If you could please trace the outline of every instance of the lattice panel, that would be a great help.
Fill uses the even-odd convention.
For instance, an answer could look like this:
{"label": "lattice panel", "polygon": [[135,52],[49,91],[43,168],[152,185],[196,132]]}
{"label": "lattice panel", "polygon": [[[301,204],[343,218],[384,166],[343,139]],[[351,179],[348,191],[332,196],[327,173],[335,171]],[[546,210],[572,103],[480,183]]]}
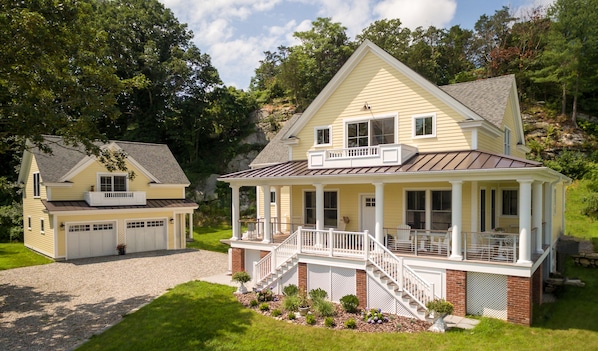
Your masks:
{"label": "lattice panel", "polygon": [[397,304],[396,300],[392,297],[390,293],[386,290],[373,278],[368,276],[367,287],[367,295],[368,299],[367,304],[368,309],[375,308],[379,308],[383,311],[388,313],[397,314]]}
{"label": "lattice panel", "polygon": [[330,300],[335,302],[339,302],[342,297],[349,294],[356,294],[356,286],[355,269],[342,268],[338,267],[331,267],[331,272],[332,292],[329,296]]}
{"label": "lattice panel", "polygon": [[507,320],[507,277],[503,275],[491,274],[485,273],[467,272],[467,314],[486,316],[504,320]]}
{"label": "lattice panel", "polygon": [[260,252],[257,250],[252,250],[246,249],[245,252],[245,271],[248,272],[253,278],[253,273],[254,263],[256,263],[260,261],[261,260],[260,256]]}
{"label": "lattice panel", "polygon": [[307,268],[308,272],[308,291],[315,289],[320,288],[326,291],[329,297],[331,295],[330,282],[330,267],[320,265],[308,264]]}
{"label": "lattice panel", "polygon": [[278,285],[279,291],[276,293],[282,293],[282,289],[286,286],[292,284],[299,286],[298,285],[298,268],[299,267],[295,266],[283,275],[283,277],[278,281],[279,283],[279,287]]}

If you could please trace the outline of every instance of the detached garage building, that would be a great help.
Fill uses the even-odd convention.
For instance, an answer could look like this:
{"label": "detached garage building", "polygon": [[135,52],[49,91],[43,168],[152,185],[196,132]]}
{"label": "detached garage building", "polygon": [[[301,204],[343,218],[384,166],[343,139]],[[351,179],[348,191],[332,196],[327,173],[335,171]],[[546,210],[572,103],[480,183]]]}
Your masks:
{"label": "detached garage building", "polygon": [[87,156],[84,150],[65,145],[60,137],[46,135],[45,140],[52,149],[52,154],[46,154],[36,148],[25,151],[18,180],[23,186],[24,241],[27,247],[55,259],[71,259],[112,255],[117,254],[116,245],[126,244],[126,253],[185,248],[186,237],[192,237],[192,215],[197,204],[185,198],[185,188],[189,185],[189,181],[166,145],[134,142],[113,141],[100,147],[111,151],[124,153],[128,172],[115,171],[111,172],[93,156]]}

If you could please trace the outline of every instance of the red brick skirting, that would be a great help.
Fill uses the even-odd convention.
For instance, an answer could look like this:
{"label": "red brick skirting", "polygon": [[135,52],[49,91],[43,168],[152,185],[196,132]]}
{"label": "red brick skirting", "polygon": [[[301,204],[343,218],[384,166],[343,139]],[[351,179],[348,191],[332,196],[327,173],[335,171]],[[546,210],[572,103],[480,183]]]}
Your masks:
{"label": "red brick skirting", "polygon": [[240,248],[232,248],[232,274],[245,270],[245,250]]}
{"label": "red brick skirting", "polygon": [[524,325],[528,326],[531,325],[532,315],[532,305],[531,301],[532,297],[532,278],[509,276],[507,278],[507,320],[512,323]]}
{"label": "red brick skirting", "polygon": [[446,273],[446,284],[447,301],[451,302],[454,306],[454,310],[453,314],[459,316],[465,316],[467,311],[467,272],[463,271],[449,270],[447,268]]}
{"label": "red brick skirting", "polygon": [[299,289],[303,291],[307,291],[307,264],[305,263],[298,263],[298,285]]}
{"label": "red brick skirting", "polygon": [[367,276],[366,271],[357,269],[356,272],[356,295],[359,301],[359,307],[364,308],[367,306]]}

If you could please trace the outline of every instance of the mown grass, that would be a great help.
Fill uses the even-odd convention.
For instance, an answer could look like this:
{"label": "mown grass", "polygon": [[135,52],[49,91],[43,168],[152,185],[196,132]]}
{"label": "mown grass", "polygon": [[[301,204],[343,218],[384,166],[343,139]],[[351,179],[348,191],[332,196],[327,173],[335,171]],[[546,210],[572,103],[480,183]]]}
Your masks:
{"label": "mown grass", "polygon": [[[349,330],[337,330],[308,326],[299,326],[274,319],[243,307],[232,294],[234,287],[195,281],[180,285],[133,314],[125,317],[122,322],[84,344],[79,350],[275,350],[424,350],[567,350],[577,346],[586,349],[598,349],[598,314],[595,308],[577,314],[581,303],[587,308],[587,303],[568,298],[556,303],[554,308],[547,312],[551,316],[542,325],[531,327],[517,326],[493,319],[483,318],[476,328],[468,331],[454,329],[444,334],[424,333],[413,334],[403,333],[362,333]],[[586,288],[588,294],[596,294],[596,284],[590,284],[584,288],[567,287],[563,295],[573,297]],[[594,272],[587,269],[578,271],[585,277]]]}
{"label": "mown grass", "polygon": [[589,239],[593,241],[595,246],[598,247],[598,221],[586,216],[582,213],[583,201],[584,196],[587,194],[588,190],[585,186],[586,181],[582,180],[583,181],[576,181],[567,188],[565,217],[566,225],[566,234],[577,237]]}
{"label": "mown grass", "polygon": [[195,227],[193,235],[194,241],[187,243],[187,247],[196,249],[227,253],[230,246],[220,242],[221,239],[229,239],[232,235],[232,228],[229,226],[222,226],[220,227]]}
{"label": "mown grass", "polygon": [[0,270],[3,270],[15,268],[45,264],[53,262],[52,260],[34,252],[25,247],[23,243],[0,243]]}

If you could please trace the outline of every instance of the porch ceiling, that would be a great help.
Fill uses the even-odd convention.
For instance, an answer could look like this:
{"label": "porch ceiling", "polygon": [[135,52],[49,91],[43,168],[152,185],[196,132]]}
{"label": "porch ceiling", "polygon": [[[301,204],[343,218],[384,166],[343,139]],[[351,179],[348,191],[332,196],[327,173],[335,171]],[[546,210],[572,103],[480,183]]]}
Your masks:
{"label": "porch ceiling", "polygon": [[309,169],[307,160],[290,161],[266,167],[233,173],[222,176],[218,179],[225,181],[229,180],[245,180],[269,178],[308,177],[320,177],[346,175],[377,175],[410,174],[414,175],[419,172],[476,171],[498,169],[506,170],[511,169],[520,169],[539,168],[543,167],[541,163],[513,157],[474,150],[474,151],[437,152],[425,153],[420,153],[416,155],[402,165],[368,167]]}

